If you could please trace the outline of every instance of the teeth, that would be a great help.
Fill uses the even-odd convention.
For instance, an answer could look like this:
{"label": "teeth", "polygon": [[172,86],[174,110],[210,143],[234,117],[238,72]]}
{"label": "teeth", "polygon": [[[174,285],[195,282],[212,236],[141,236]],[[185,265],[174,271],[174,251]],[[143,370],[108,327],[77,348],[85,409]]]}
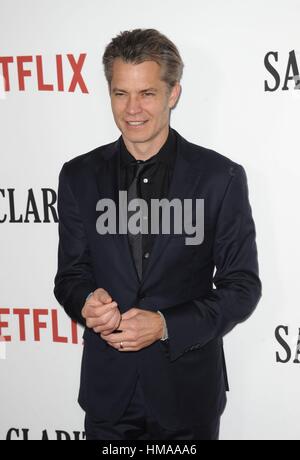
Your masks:
{"label": "teeth", "polygon": [[129,125],[136,126],[144,124],[146,122],[128,122]]}

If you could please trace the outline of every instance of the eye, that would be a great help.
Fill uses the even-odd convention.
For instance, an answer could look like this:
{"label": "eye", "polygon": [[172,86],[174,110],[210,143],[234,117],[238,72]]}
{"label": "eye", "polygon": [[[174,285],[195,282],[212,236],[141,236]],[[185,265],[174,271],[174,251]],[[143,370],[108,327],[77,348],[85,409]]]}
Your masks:
{"label": "eye", "polygon": [[122,96],[125,94],[123,93],[118,93],[120,92],[114,94],[117,96]]}
{"label": "eye", "polygon": [[154,96],[154,93],[148,92],[143,94],[146,96]]}

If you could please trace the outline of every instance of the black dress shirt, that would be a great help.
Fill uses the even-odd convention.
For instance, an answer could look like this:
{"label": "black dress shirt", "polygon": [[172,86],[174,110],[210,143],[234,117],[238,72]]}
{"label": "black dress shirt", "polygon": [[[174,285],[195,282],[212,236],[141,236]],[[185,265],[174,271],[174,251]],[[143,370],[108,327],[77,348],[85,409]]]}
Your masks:
{"label": "black dress shirt", "polygon": [[[144,272],[150,257],[156,234],[151,234],[150,218],[151,220],[151,212],[150,203],[153,198],[158,199],[167,198],[175,163],[177,147],[175,134],[170,127],[168,137],[165,143],[159,151],[159,152],[144,162],[145,165],[148,161],[152,161],[148,168],[146,168],[139,180],[138,188],[139,192],[139,198],[144,199],[147,203],[149,212],[148,216],[149,220],[149,224],[148,233],[142,236],[143,259],[142,264]],[[133,166],[138,162],[128,150],[124,142],[123,137],[121,137],[120,160],[120,190],[125,190],[127,191],[134,178],[135,167]]]}

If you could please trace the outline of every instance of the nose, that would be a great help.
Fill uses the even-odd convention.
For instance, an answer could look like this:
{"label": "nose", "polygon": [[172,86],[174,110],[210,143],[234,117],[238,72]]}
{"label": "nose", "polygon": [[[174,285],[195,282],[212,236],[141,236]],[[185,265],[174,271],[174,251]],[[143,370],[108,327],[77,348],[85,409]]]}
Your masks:
{"label": "nose", "polygon": [[141,106],[139,100],[139,98],[134,96],[129,96],[128,99],[126,109],[127,113],[131,115],[137,114],[141,112],[142,111]]}

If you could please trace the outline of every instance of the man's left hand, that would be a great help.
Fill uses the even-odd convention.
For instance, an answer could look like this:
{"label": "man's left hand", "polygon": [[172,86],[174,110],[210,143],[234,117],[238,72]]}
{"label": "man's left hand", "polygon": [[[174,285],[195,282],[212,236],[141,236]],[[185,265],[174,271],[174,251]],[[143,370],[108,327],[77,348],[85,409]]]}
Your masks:
{"label": "man's left hand", "polygon": [[[132,307],[131,309],[122,314],[121,321],[118,327],[118,332],[111,333],[107,335],[101,333],[101,337],[111,346],[120,351],[137,351],[144,348],[161,339],[163,332],[163,321],[159,313]],[[122,348],[120,345],[122,342]]]}

